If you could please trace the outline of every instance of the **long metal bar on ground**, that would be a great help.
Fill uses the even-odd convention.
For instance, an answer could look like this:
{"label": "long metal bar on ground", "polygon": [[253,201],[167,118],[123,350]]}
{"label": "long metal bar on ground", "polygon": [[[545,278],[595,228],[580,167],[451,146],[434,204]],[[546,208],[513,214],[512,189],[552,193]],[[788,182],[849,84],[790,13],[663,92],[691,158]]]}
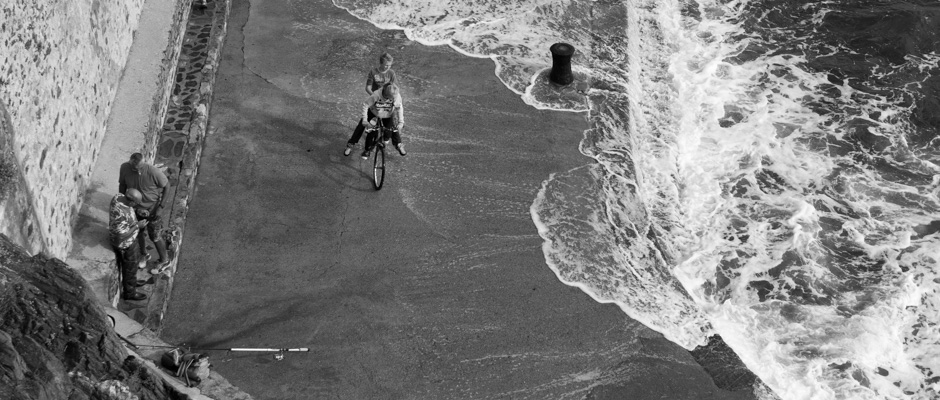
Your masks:
{"label": "long metal bar on ground", "polygon": [[228,351],[245,351],[268,352],[308,352],[310,348],[284,348],[280,349],[276,348],[232,348]]}

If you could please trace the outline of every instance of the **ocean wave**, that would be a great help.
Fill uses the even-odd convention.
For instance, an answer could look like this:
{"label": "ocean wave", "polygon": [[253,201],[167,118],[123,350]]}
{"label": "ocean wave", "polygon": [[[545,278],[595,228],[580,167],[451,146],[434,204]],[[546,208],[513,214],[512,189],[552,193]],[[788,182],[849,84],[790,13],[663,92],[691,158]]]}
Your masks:
{"label": "ocean wave", "polygon": [[[548,178],[533,205],[531,214],[543,238],[546,261],[562,282],[581,288],[599,302],[616,302],[627,314],[690,350],[716,331],[775,393],[785,399],[935,398],[940,387],[940,325],[938,259],[940,255],[940,118],[937,35],[940,11],[933,3],[831,2],[799,4],[783,1],[681,1],[335,0],[335,4],[383,29],[403,29],[410,39],[432,45],[448,45],[466,55],[493,59],[499,79],[534,107],[589,112],[590,126],[579,149],[598,163]],[[576,47],[577,90],[551,87],[545,77],[550,61],[548,47],[560,38]]]}

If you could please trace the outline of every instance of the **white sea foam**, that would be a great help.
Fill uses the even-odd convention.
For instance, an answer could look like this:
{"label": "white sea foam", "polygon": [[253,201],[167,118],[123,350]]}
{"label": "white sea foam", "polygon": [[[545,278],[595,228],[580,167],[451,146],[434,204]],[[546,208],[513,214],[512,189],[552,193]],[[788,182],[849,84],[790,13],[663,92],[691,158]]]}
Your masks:
{"label": "white sea foam", "polygon": [[[448,45],[467,55],[495,60],[499,79],[535,107],[590,111],[591,130],[586,131],[580,150],[598,163],[550,178],[533,204],[532,215],[544,240],[546,262],[564,283],[581,288],[599,302],[615,302],[629,315],[690,350],[717,331],[763,381],[783,399],[836,399],[937,398],[940,367],[940,274],[940,234],[925,228],[940,217],[940,170],[936,148],[908,145],[910,97],[916,97],[917,80],[936,72],[938,56],[911,57],[897,68],[871,71],[877,82],[830,83],[824,74],[803,68],[806,58],[798,52],[758,51],[782,44],[741,29],[740,17],[756,8],[747,1],[705,1],[691,5],[677,0],[612,2],[477,0],[335,0],[337,5],[381,28],[404,29],[409,38],[425,44]],[[573,61],[580,82],[588,82],[582,101],[563,89],[555,99],[544,86],[545,69],[551,66],[547,47],[561,40],[577,47]],[[819,25],[830,11],[821,3],[805,5],[813,14],[801,23]],[[682,6],[699,10],[697,19],[682,15]],[[891,173],[895,170],[914,173],[914,179]]]}
{"label": "white sea foam", "polygon": [[[703,2],[703,21],[676,36],[679,48],[670,64],[683,112],[679,145],[684,231],[676,240],[684,255],[674,272],[706,312],[716,330],[775,392],[785,399],[872,398],[930,398],[936,395],[936,384],[927,383],[937,359],[936,328],[926,327],[937,322],[937,257],[940,245],[937,234],[911,241],[914,227],[939,218],[935,183],[919,186],[887,180],[875,170],[853,160],[860,152],[845,155],[832,152],[828,145],[857,132],[858,124],[866,124],[869,132],[892,143],[882,154],[910,170],[937,170],[903,144],[904,133],[911,129],[903,105],[884,96],[873,96],[842,84],[834,92],[825,75],[800,69],[805,60],[798,53],[763,56],[750,61],[728,61],[750,45],[773,46],[759,38],[732,40],[746,35],[733,22],[747,2],[724,5]],[[769,292],[760,297],[753,283],[764,283]],[[869,118],[876,110],[882,114],[879,120]]]}

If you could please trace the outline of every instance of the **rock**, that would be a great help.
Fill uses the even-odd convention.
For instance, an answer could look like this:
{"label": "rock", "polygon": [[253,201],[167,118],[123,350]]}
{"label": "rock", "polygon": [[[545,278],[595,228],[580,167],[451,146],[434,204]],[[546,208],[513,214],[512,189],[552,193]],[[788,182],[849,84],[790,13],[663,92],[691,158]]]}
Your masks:
{"label": "rock", "polygon": [[0,331],[0,372],[4,377],[15,381],[22,380],[25,376],[26,367],[25,363],[13,345],[12,338],[4,332]]}
{"label": "rock", "polygon": [[7,399],[57,400],[64,399],[134,399],[149,400],[182,398],[178,394],[128,354],[120,339],[113,330],[106,314],[97,302],[82,277],[61,261],[40,256],[31,256],[4,236],[0,234],[0,398]]}
{"label": "rock", "polygon": [[754,386],[759,383],[759,378],[749,370],[731,348],[716,334],[710,338],[707,344],[699,347],[690,352],[695,359],[708,373],[719,388],[730,391],[753,390]]}

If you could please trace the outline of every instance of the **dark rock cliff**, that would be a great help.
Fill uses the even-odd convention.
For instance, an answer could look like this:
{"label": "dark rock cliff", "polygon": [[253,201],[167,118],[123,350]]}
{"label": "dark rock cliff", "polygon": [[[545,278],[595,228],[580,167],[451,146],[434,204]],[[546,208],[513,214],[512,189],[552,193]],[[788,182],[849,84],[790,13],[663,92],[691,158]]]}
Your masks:
{"label": "dark rock cliff", "polygon": [[111,326],[109,318],[95,300],[82,277],[60,260],[28,255],[25,250],[12,243],[6,236],[0,235],[0,399],[72,400],[91,399],[178,399],[182,398],[144,367],[137,358],[130,356]]}

